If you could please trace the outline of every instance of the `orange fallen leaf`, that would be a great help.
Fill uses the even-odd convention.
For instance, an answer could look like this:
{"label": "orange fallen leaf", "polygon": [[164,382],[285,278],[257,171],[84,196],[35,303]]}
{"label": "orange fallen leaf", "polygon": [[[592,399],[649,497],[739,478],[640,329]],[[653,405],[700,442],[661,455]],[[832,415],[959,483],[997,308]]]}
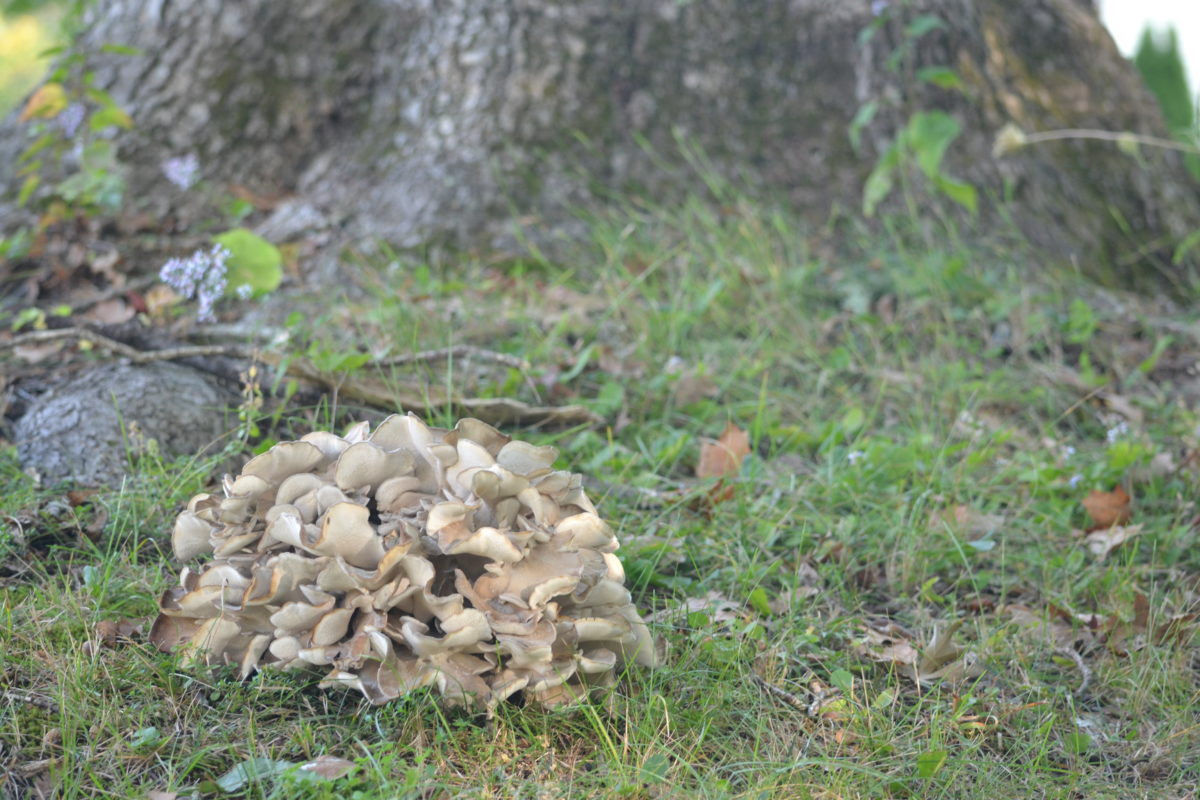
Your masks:
{"label": "orange fallen leaf", "polygon": [[1123,524],[1131,518],[1131,498],[1124,488],[1119,486],[1110,492],[1094,490],[1085,498],[1081,502],[1093,522],[1093,526],[1088,532]]}
{"label": "orange fallen leaf", "polygon": [[748,435],[730,421],[717,441],[706,441],[701,445],[699,462],[696,469],[696,475],[700,478],[722,477],[738,473],[745,458],[751,452]]}

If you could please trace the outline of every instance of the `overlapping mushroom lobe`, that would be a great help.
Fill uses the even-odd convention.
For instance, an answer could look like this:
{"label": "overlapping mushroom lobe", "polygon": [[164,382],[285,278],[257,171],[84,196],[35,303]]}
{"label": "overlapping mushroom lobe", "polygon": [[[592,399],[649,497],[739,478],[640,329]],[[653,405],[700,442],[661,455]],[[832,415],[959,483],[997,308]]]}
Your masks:
{"label": "overlapping mushroom lobe", "polygon": [[428,427],[412,414],[390,416],[372,432],[361,422],[341,437],[321,431],[276,446],[249,461],[238,476],[224,479],[221,495],[197,494],[177,518],[171,535],[175,556],[182,561],[209,560],[182,570],[178,585],[164,593],[150,638],[163,649],[182,648],[194,663],[237,665],[243,677],[262,667],[293,668],[314,665],[330,669],[322,684],[357,689],[372,703],[383,703],[421,686],[435,686],[448,701],[495,703],[522,691],[528,700],[549,704],[576,700],[610,683],[626,663],[655,666],[655,645],[626,588],[615,536],[586,496],[580,475],[553,468],[557,451],[512,439],[479,420],[463,419],[451,431]]}

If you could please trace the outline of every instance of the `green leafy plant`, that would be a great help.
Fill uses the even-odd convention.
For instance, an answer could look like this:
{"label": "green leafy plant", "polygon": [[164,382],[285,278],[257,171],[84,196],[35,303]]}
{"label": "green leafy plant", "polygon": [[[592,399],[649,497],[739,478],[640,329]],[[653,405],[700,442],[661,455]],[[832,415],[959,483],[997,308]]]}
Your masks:
{"label": "green leafy plant", "polygon": [[277,247],[263,238],[244,228],[235,228],[213,237],[213,242],[229,251],[226,276],[228,293],[249,293],[241,287],[249,287],[249,292],[254,296],[270,293],[279,287],[282,280],[282,255]]}

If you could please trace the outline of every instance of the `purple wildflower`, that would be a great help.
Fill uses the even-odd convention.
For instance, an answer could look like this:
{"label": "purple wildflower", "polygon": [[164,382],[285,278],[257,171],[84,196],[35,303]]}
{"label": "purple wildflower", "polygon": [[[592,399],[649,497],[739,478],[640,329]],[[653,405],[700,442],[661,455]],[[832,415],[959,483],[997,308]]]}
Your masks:
{"label": "purple wildflower", "polygon": [[889,4],[888,0],[873,0],[870,9],[873,16],[878,17],[886,10]]}
{"label": "purple wildflower", "polygon": [[173,157],[164,161],[161,166],[164,176],[173,184],[185,191],[191,188],[197,180],[200,166],[197,156],[193,153],[189,153],[183,156]]}
{"label": "purple wildflower", "polygon": [[227,283],[227,260],[232,254],[222,245],[214,245],[209,251],[199,250],[187,257],[170,259],[160,270],[160,279],[183,297],[198,299],[198,320],[207,322],[215,320],[213,309],[217,301],[224,293]]}
{"label": "purple wildflower", "polygon": [[77,131],[85,116],[86,110],[82,103],[76,102],[69,105],[57,116],[56,121],[65,138],[68,139],[73,139]]}
{"label": "purple wildflower", "polygon": [[235,292],[240,300],[247,300],[253,295],[253,287],[249,284],[242,284],[236,288]]}

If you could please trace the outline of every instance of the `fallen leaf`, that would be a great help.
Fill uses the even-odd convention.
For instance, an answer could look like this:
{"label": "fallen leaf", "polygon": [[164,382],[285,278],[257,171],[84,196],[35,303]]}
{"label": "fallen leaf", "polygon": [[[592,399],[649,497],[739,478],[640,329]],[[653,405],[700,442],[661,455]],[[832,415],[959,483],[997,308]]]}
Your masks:
{"label": "fallen leaf", "polygon": [[1085,498],[1081,502],[1093,522],[1093,527],[1089,531],[1123,524],[1131,518],[1131,497],[1123,487],[1118,486],[1112,492],[1105,492],[1098,490],[1094,490]]}
{"label": "fallen leaf", "polygon": [[1052,615],[1044,611],[1037,611],[1021,604],[1009,604],[1002,607],[1002,612],[1011,618],[1016,625],[1042,638],[1055,647],[1067,648],[1073,647],[1078,637],[1074,627],[1057,615]]}
{"label": "fallen leaf", "polygon": [[61,352],[65,346],[65,342],[59,341],[50,341],[38,344],[18,345],[13,348],[15,355],[27,364],[37,364]]}
{"label": "fallen leaf", "polygon": [[96,304],[91,308],[79,316],[81,319],[102,324],[120,324],[128,321],[136,314],[136,310],[122,298],[113,298]]}
{"label": "fallen leaf", "polygon": [[103,647],[109,646],[119,641],[128,641],[140,638],[143,631],[144,621],[135,619],[125,619],[121,620],[101,620],[95,627],[94,635],[83,644],[84,655],[93,656]]}
{"label": "fallen leaf", "polygon": [[146,793],[146,800],[176,800],[179,794],[175,792],[152,790]]}
{"label": "fallen leaf", "polygon": [[1088,534],[1085,540],[1089,549],[1099,560],[1103,560],[1111,551],[1126,541],[1142,533],[1143,525],[1124,526],[1116,525],[1106,529],[1096,530]]}
{"label": "fallen leaf", "polygon": [[354,762],[344,759],[327,755],[321,755],[314,760],[298,766],[299,771],[327,780],[335,780],[346,775],[356,766]]}
{"label": "fallen leaf", "polygon": [[929,527],[935,530],[945,526],[957,532],[964,534],[969,541],[984,539],[1001,527],[1006,520],[1002,515],[983,513],[966,505],[959,504],[945,509],[935,509],[930,513]]}
{"label": "fallen leaf", "polygon": [[952,684],[964,682],[980,676],[984,671],[976,654],[953,643],[953,636],[963,623],[960,619],[940,630],[936,630],[928,645],[920,650],[920,655],[915,664],[902,665],[897,671],[919,684],[928,684],[940,681]]}
{"label": "fallen leaf", "polygon": [[674,405],[678,407],[684,407],[705,399],[711,399],[717,397],[720,392],[719,387],[709,375],[701,373],[694,369],[690,369],[679,377],[672,390],[672,400]]}
{"label": "fallen leaf", "polygon": [[226,773],[214,781],[215,785],[222,791],[229,794],[239,793],[246,787],[262,780],[272,778],[295,766],[292,762],[271,759],[262,757],[248,759],[236,765]]}
{"label": "fallen leaf", "polygon": [[725,623],[745,617],[744,604],[734,602],[721,593],[711,591],[704,596],[687,598],[680,604],[654,613],[647,616],[648,621],[661,622],[669,621],[678,623],[692,613],[704,613],[713,623]]}
{"label": "fallen leaf", "polygon": [[749,436],[730,421],[718,440],[702,442],[699,461],[696,471],[697,477],[702,478],[722,477],[739,472],[743,461],[750,452]]}

